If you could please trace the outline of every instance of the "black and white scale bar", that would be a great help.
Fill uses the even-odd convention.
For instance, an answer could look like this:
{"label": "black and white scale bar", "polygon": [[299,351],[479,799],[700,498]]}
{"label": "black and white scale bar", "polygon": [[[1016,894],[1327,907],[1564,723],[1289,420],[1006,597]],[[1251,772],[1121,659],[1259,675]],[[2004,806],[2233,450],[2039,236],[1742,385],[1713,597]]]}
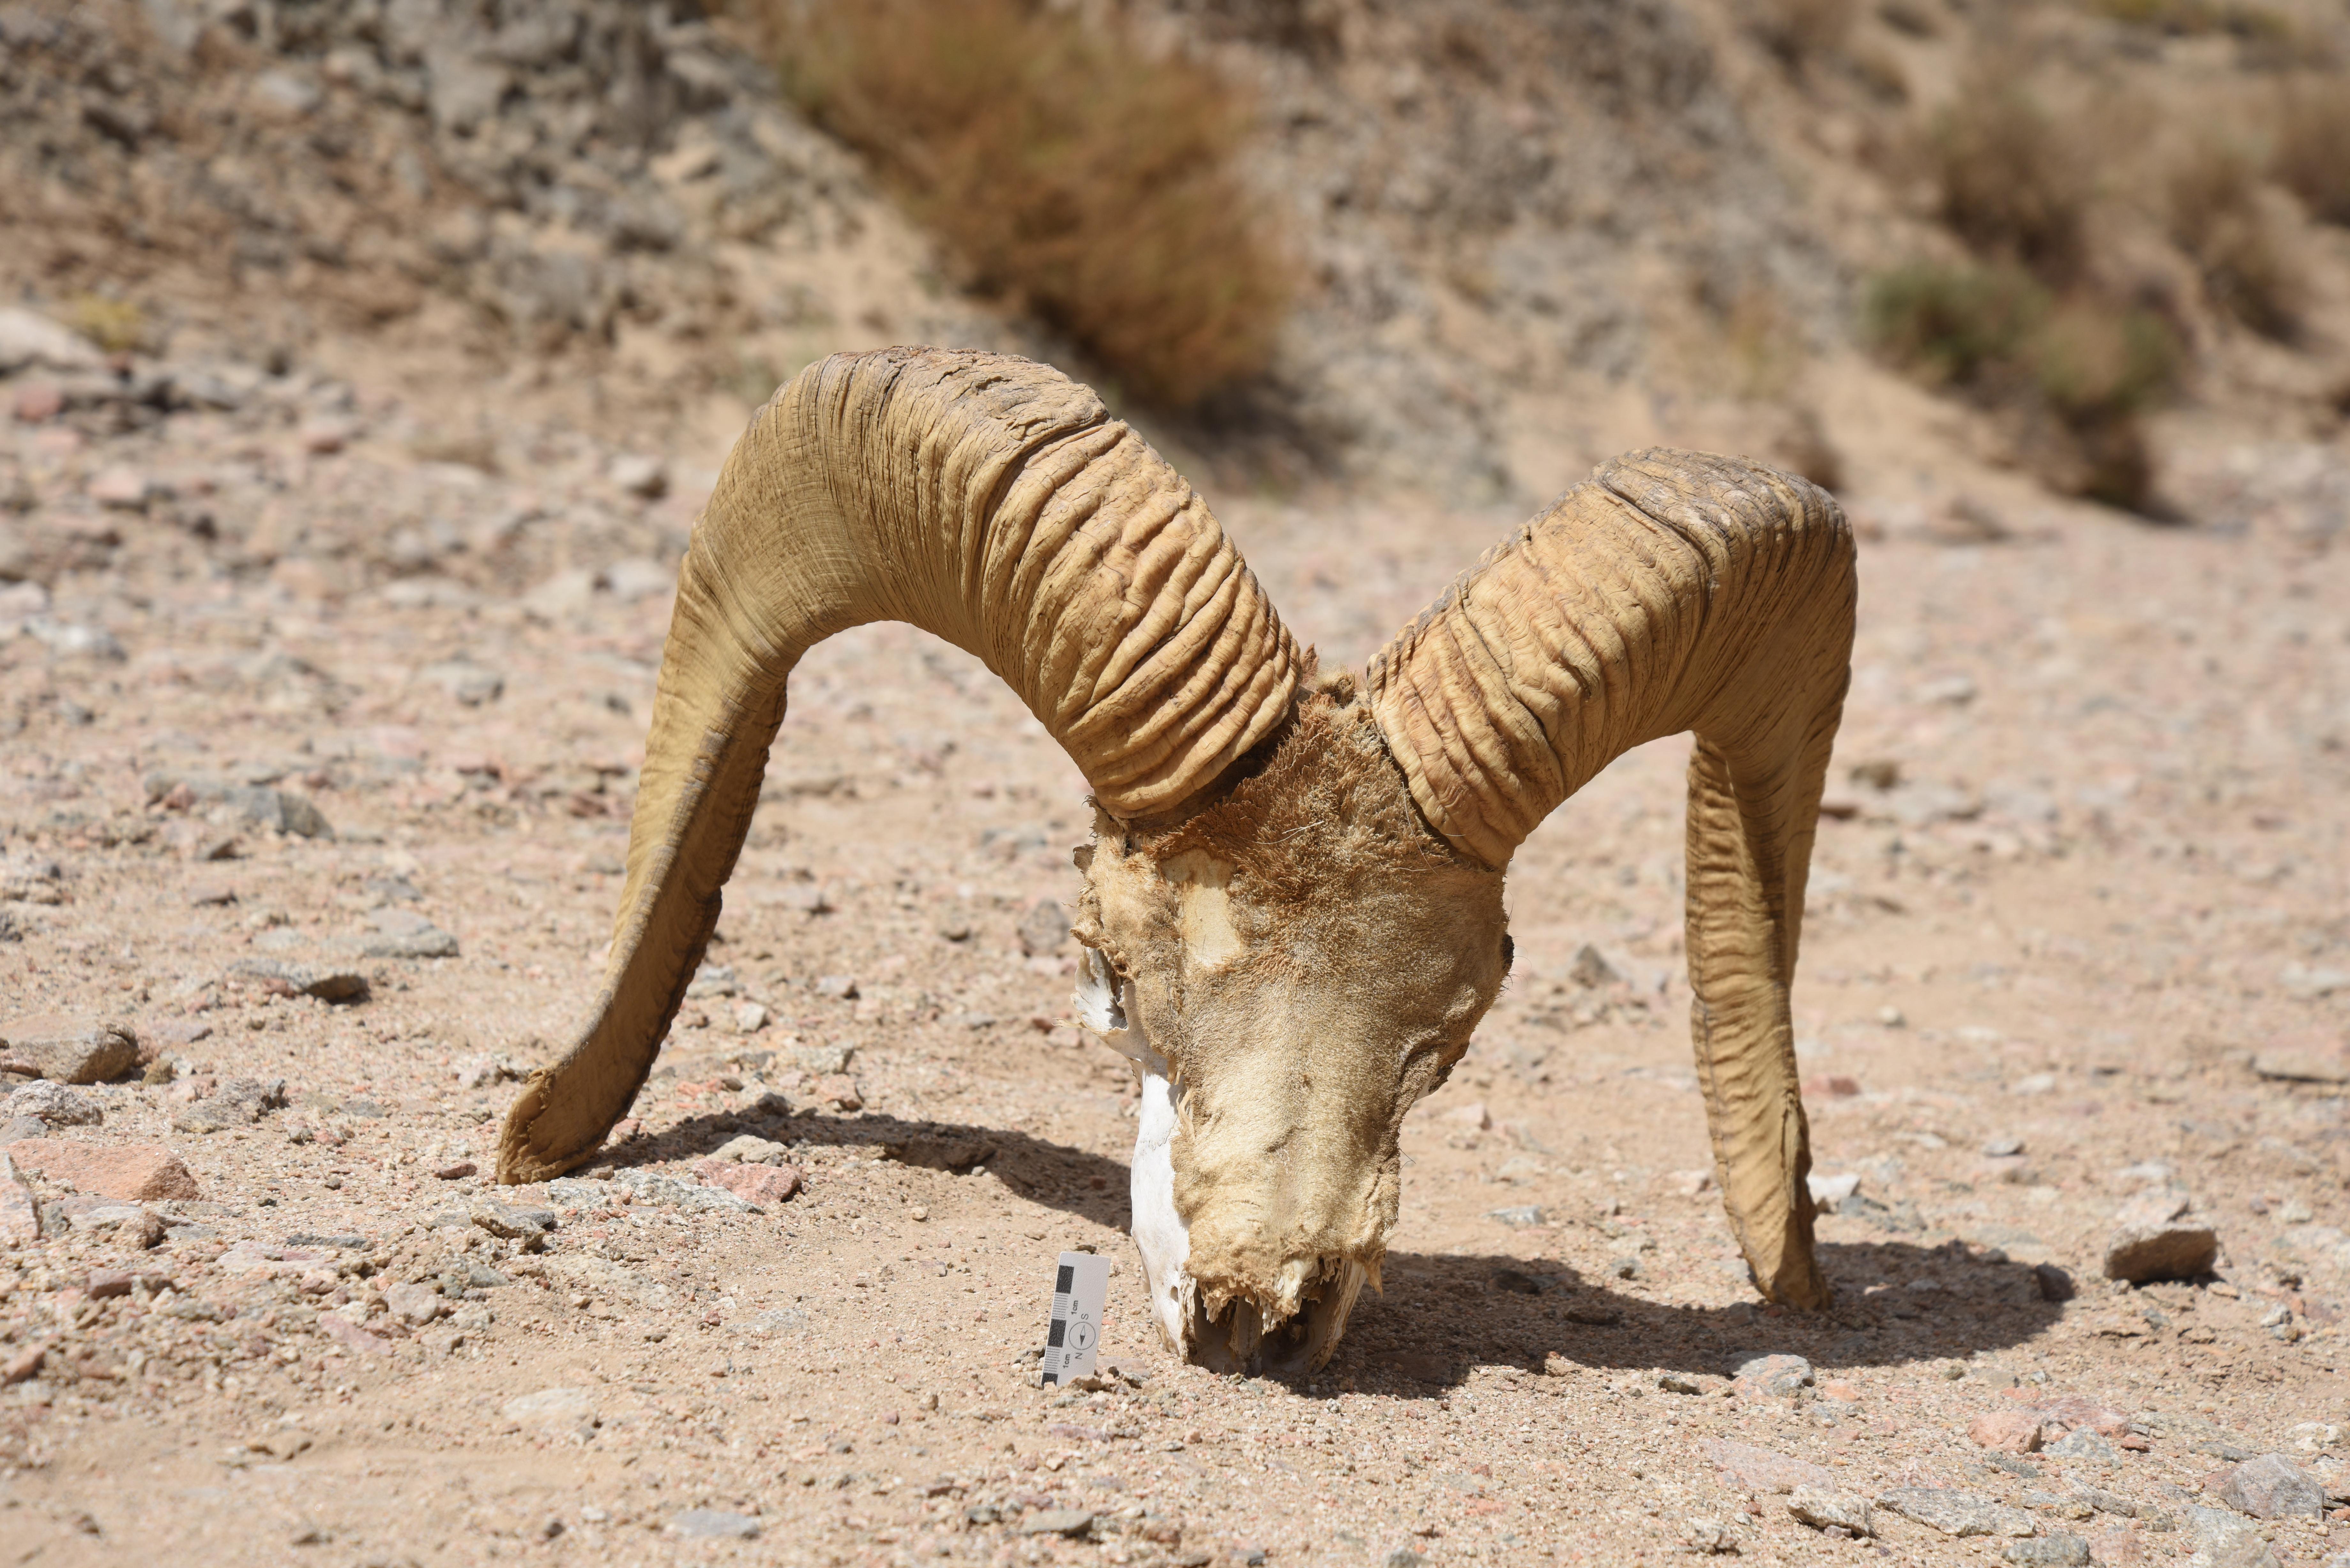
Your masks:
{"label": "black and white scale bar", "polygon": [[1057,1261],[1046,1343],[1042,1360],[1042,1382],[1046,1385],[1063,1384],[1093,1372],[1098,1349],[1107,1290],[1109,1261],[1093,1253],[1062,1252]]}

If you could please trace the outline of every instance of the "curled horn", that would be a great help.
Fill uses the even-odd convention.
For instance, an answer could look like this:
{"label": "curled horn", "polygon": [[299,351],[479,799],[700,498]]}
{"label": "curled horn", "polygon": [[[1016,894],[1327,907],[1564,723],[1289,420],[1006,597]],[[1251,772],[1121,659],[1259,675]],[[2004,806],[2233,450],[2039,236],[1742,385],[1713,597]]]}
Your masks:
{"label": "curled horn", "polygon": [[1693,729],[1687,826],[1687,945],[1697,1061],[1725,1204],[1747,1260],[1769,1299],[1815,1307],[1829,1294],[1814,1260],[1807,1127],[1800,1098],[1788,1001],[1821,791],[1848,680],[1856,589],[1852,535],[1835,503],[1810,483],[1734,460],[1654,450],[1610,462],[1482,561],[1375,658],[1368,673],[1376,717],[1423,814],[1455,846],[1498,868],[1548,813],[1623,752],[1652,739]]}
{"label": "curled horn", "polygon": [[505,1119],[498,1177],[509,1184],[555,1176],[587,1160],[639,1090],[718,920],[722,895],[756,806],[767,754],[785,713],[786,679],[804,652],[837,631],[880,619],[909,621],[975,654],[1009,683],[1085,774],[1103,808],[1123,819],[1170,813],[1208,790],[1289,714],[1301,667],[1298,650],[1218,523],[1187,483],[1089,391],[1048,369],[1008,356],[905,348],[830,358],[801,374],[764,408],[731,453],[683,559],[630,833],[627,874],[605,984],[588,1026],[557,1064],[534,1073]]}

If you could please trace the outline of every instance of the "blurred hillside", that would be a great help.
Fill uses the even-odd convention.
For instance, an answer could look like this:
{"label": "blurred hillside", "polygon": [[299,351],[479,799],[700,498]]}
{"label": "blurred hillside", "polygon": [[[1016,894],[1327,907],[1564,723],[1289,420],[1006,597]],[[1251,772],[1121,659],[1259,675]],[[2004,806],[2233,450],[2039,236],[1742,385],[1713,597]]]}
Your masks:
{"label": "blurred hillside", "polygon": [[[1885,526],[2002,533],[2044,494],[2095,496],[2153,514],[2330,538],[2349,507],[2350,13],[2337,1],[1576,0],[1537,5],[1491,0],[1136,0],[1066,13],[1136,59],[1209,72],[1247,118],[1234,175],[1264,209],[1284,312],[1257,369],[1173,409],[1126,396],[1158,437],[1229,483],[1385,487],[1516,507],[1557,490],[1610,451],[1661,440],[1755,452],[1835,484]],[[0,341],[0,375],[61,377],[60,418],[138,419],[227,380],[302,369],[406,397],[420,452],[465,462],[517,410],[710,464],[766,390],[824,352],[920,339],[1024,350],[1126,389],[1101,321],[975,262],[969,233],[910,197],[897,161],[819,130],[777,88],[778,33],[750,12],[547,0],[37,0],[0,9],[0,291],[120,357],[113,369],[44,363],[36,348]]]}

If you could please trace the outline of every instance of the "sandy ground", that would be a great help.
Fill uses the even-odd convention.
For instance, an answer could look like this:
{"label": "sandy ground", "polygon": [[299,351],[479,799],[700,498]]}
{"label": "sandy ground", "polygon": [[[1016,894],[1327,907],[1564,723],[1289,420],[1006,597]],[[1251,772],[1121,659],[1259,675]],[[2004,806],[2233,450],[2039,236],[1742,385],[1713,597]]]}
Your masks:
{"label": "sandy ground", "polygon": [[[1036,902],[1073,898],[1087,814],[1075,771],[974,659],[898,626],[843,636],[806,660],[706,977],[624,1139],[573,1182],[498,1192],[485,1168],[512,1083],[578,1019],[599,970],[668,600],[646,566],[692,516],[695,473],[669,490],[584,443],[539,441],[502,475],[414,457],[390,404],[311,389],[271,416],[192,411],[112,435],[21,421],[1,436],[45,591],[0,587],[0,1017],[128,1025],[149,1066],[76,1093],[103,1121],[11,1127],[47,1233],[0,1254],[0,1560],[14,1563],[930,1562],[1609,1563],[1725,1549],[1755,1562],[2316,1561],[2350,1547],[2350,1526],[2223,1508],[2235,1465],[2275,1452],[2339,1498],[2350,1006],[2350,566],[2256,536],[2155,530],[2080,510],[1934,526],[1856,501],[1866,542],[1856,675],[1814,870],[1797,1010],[1820,1175],[1857,1179],[1821,1231],[1836,1306],[1807,1316],[1758,1304],[1710,1187],[1679,955],[1680,741],[1623,758],[1524,846],[1510,883],[1518,970],[1455,1079],[1409,1123],[1404,1213],[1384,1276],[1325,1374],[1294,1386],[1179,1366],[1149,1338],[1125,1215],[1135,1086],[1122,1062],[1066,1026],[1069,955]],[[1513,520],[1238,504],[1222,511],[1293,626],[1332,659],[1359,660]],[[1031,1387],[1056,1252],[1082,1246],[1115,1261],[1101,1388]],[[2099,1277],[2117,1210],[2174,1189],[2222,1239],[2216,1274],[2132,1291]],[[57,1173],[56,1146],[168,1147],[199,1194],[127,1206]],[[802,1189],[745,1204],[756,1179],[699,1162],[745,1132],[779,1145]],[[1794,1484],[1875,1501],[1873,1542],[1825,1533],[1789,1511]],[[2055,1418],[2010,1454],[1969,1435],[1981,1416],[2046,1409],[2071,1395],[2106,1412]],[[1949,1536],[1893,1506],[1909,1488],[1956,1489],[1994,1532]],[[317,538],[391,539],[421,529],[422,557],[328,552]],[[1762,1355],[1804,1356],[1809,1376],[1732,1374]],[[330,1003],[299,988],[342,973],[365,993]],[[436,525],[473,549],[432,564]]]}

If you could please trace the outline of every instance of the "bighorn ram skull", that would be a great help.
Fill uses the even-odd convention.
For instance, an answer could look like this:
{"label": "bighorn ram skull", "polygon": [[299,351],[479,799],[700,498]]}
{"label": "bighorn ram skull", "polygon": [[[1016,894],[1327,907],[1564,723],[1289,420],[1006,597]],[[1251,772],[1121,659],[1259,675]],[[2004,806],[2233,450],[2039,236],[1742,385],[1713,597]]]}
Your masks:
{"label": "bighorn ram skull", "polygon": [[1155,1321],[1172,1348],[1214,1366],[1319,1366],[1330,1355],[1399,1213],[1400,1122],[1451,1072],[1511,968],[1503,877],[1514,849],[1547,814],[1619,753],[1654,737],[1695,731],[1687,815],[1687,949],[1696,1056],[1727,1213],[1763,1295],[1804,1307],[1822,1304],[1788,999],[1822,784],[1847,680],[1856,584],[1850,531],[1832,501],[1806,483],[1733,460],[1659,450],[1609,462],[1465,575],[1357,675],[1316,676],[1200,497],[1087,389],[1024,359],[899,348],[826,360],[779,391],[736,444],[685,555],[646,752],[608,980],[590,1023],[563,1060],[533,1075],[504,1123],[500,1179],[541,1180],[586,1162],[641,1087],[715,925],[799,657],[832,633],[882,618],[911,622],[977,655],[1011,685],[1090,781],[1097,810],[1075,933],[1086,950],[1077,1002],[1088,1025],[1138,1063],[1144,1083],[1132,1207]]}

